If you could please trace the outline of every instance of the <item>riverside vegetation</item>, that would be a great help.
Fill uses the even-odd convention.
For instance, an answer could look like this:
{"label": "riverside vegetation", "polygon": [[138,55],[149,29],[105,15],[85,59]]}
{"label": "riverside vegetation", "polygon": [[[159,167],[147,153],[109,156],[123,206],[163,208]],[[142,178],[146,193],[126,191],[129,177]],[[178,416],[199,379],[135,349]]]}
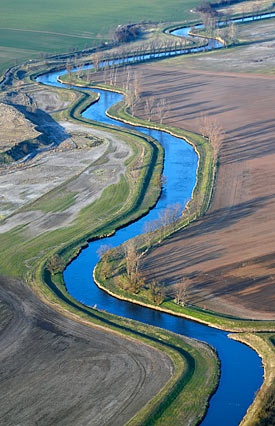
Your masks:
{"label": "riverside vegetation", "polygon": [[[159,223],[149,224],[147,230],[150,232],[142,238],[137,238],[134,244],[131,242],[129,247],[124,249],[115,249],[107,250],[103,248],[102,258],[95,271],[95,277],[101,288],[105,288],[109,292],[117,297],[124,299],[130,300],[137,303],[146,304],[156,308],[161,305],[160,309],[172,311],[176,314],[190,316],[200,321],[210,324],[219,328],[235,331],[247,330],[251,331],[262,330],[274,330],[274,322],[270,321],[248,321],[222,315],[186,305],[184,301],[184,294],[175,296],[174,300],[169,297],[165,297],[165,288],[158,283],[144,283],[138,267],[141,256],[176,229],[180,222],[179,218],[175,218],[174,213],[179,207],[172,205],[169,211],[163,212],[163,217],[160,217]],[[274,381],[270,366],[274,357],[274,346],[270,345],[270,350],[271,356],[268,358],[265,351],[260,351],[262,335],[258,335],[258,340],[254,339],[250,334],[252,343],[249,344],[255,348],[262,357],[267,371],[267,376],[271,379],[261,390],[255,401],[254,407],[257,414],[257,418],[253,420],[255,425],[266,424],[272,424],[273,413],[272,408],[272,401],[274,397],[273,381]],[[108,113],[112,116],[117,116],[130,123],[136,120],[131,117],[131,111],[125,107],[116,115],[112,110]],[[254,408],[248,411],[244,424],[250,424]],[[165,225],[156,230],[161,223]],[[118,107],[113,108],[117,111]],[[249,339],[245,342],[248,344]]]}
{"label": "riverside vegetation", "polygon": [[[132,336],[148,340],[159,347],[161,340],[170,339],[169,344],[161,347],[172,357],[175,367],[175,375],[165,388],[139,416],[132,424],[161,424],[170,416],[183,416],[176,411],[184,399],[190,398],[190,405],[194,404],[194,390],[199,384],[198,378],[203,376],[202,371],[195,378],[193,373],[198,369],[191,368],[193,362],[190,358],[190,348],[178,349],[183,344],[180,338],[176,343],[170,334],[159,330],[157,343],[153,334],[144,332],[144,326],[138,326],[131,321],[120,320],[94,309],[84,308],[67,294],[59,271],[67,261],[77,254],[77,250],[89,239],[108,234],[118,227],[142,214],[154,203],[158,196],[160,188],[161,167],[156,168],[152,167],[149,174],[141,176],[139,184],[131,191],[130,177],[122,178],[119,185],[104,192],[99,200],[80,213],[76,225],[69,229],[63,229],[26,242],[20,226],[5,235],[0,249],[9,261],[1,264],[1,270],[8,275],[20,276],[25,275],[32,286],[49,303],[60,303],[61,307],[86,319],[93,317],[93,321]],[[132,250],[135,258],[158,242],[179,228],[186,225],[206,210],[210,199],[215,167],[215,162],[211,153],[212,149],[207,140],[196,135],[153,123],[152,127],[162,128],[178,135],[187,137],[197,148],[200,155],[200,162],[196,189],[188,211],[182,215],[178,207],[173,206],[166,216],[170,218],[164,226],[154,230],[147,239],[149,245],[139,240],[136,249],[127,249],[128,255]],[[183,307],[174,301],[165,301],[160,290],[153,287],[142,290],[154,298],[153,305],[170,303],[175,312],[191,316],[226,329],[246,329],[247,324],[241,325],[233,319],[224,317],[220,318],[214,313],[197,311],[193,308]],[[98,228],[91,224],[89,232],[87,232],[87,220],[92,214],[98,217],[106,208],[110,195],[114,194],[115,206],[125,203],[124,193],[131,199],[126,204],[122,216],[119,208],[114,212],[112,220]],[[207,397],[215,388],[217,381],[217,361],[208,361],[197,358],[198,365],[206,371],[213,362],[211,381],[201,398],[205,410]],[[85,107],[94,100],[90,94],[84,92],[66,114],[87,123],[79,114]],[[146,121],[140,122],[132,117],[126,105],[119,105],[108,111],[111,116],[119,115],[120,119],[146,125]],[[155,148],[155,165],[161,159],[162,153],[157,143],[143,138],[142,143],[147,148],[148,162],[153,156],[152,152]],[[101,281],[108,285],[112,280],[110,269],[102,267],[106,261],[105,250],[96,272]],[[134,267],[128,264],[128,268],[123,261],[124,255],[122,251],[120,269],[126,281],[125,275],[132,276]],[[126,138],[131,145],[135,153],[141,155],[140,142],[135,143],[137,135],[133,133],[130,138],[128,134]],[[256,322],[248,324],[250,329],[270,328],[273,324]],[[148,180],[147,186],[152,193],[142,193],[143,183]],[[56,250],[56,246],[66,240],[66,247]],[[26,266],[25,259],[32,259],[30,271]],[[201,418],[202,413],[196,405],[195,409],[197,418]],[[121,132],[123,131],[104,125],[112,132]],[[128,167],[133,166],[134,158],[128,161]],[[180,392],[188,380],[190,387],[185,386],[184,391]],[[113,258],[107,255],[108,261],[113,262]],[[131,293],[130,297],[134,302],[136,298]],[[139,332],[135,333],[133,327],[138,327]],[[135,198],[139,200],[138,204],[133,203]],[[168,394],[173,395],[168,402]],[[43,198],[36,203],[38,208],[40,202]],[[143,300],[148,304],[148,297]],[[53,275],[48,274],[51,268]],[[187,374],[186,364],[189,368]],[[40,252],[39,258],[35,257]]]}
{"label": "riverside vegetation", "polygon": [[[106,188],[99,199],[80,211],[73,224],[35,237],[26,237],[24,224],[16,226],[1,235],[1,273],[11,276],[23,277],[32,288],[47,303],[66,314],[92,323],[143,341],[166,352],[173,361],[174,369],[173,377],[164,388],[129,424],[162,424],[173,416],[177,422],[186,422],[190,418],[196,418],[196,422],[200,421],[206,411],[208,399],[217,386],[219,374],[219,364],[215,351],[207,345],[194,342],[164,331],[141,325],[129,320],[120,319],[96,309],[86,307],[75,301],[67,292],[64,285],[61,271],[66,263],[73,258],[88,240],[110,234],[116,229],[144,214],[156,201],[160,192],[163,157],[163,152],[158,142],[149,137],[143,136],[134,131],[130,132],[114,126],[100,125],[81,118],[80,112],[96,100],[96,96],[83,91],[69,109],[58,114],[70,119],[99,128],[107,128],[110,133],[117,134],[130,145],[133,153],[126,161],[127,173],[121,176],[119,183]],[[75,201],[73,197],[64,199],[60,197],[69,181],[32,202],[23,206],[20,212],[25,213],[39,210],[49,213],[59,210],[63,211]],[[132,170],[136,169],[141,161],[149,167],[138,168],[139,173],[133,176]],[[37,69],[41,72],[40,64],[36,64]],[[178,410],[184,403],[185,410]],[[32,70],[28,65],[29,76]],[[112,211],[109,210],[111,199]],[[36,77],[34,72],[31,78]],[[106,161],[102,157],[101,162]],[[104,212],[108,212],[107,218]]]}

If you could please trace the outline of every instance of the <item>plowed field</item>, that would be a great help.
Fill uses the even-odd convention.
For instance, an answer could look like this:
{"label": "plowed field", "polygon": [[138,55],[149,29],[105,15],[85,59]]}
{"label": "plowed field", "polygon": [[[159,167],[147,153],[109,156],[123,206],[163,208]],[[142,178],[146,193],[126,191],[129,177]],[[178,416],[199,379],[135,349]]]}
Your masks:
{"label": "plowed field", "polygon": [[[205,114],[219,122],[225,131],[211,208],[202,219],[175,235],[147,256],[143,265],[147,278],[155,277],[158,281],[165,282],[171,291],[179,280],[186,279],[188,284],[188,301],[217,311],[247,318],[275,319],[275,130],[275,114],[274,107],[275,79],[270,77],[199,71],[185,71],[155,64],[137,67],[142,74],[144,96],[155,96],[157,100],[165,96],[169,105],[169,111],[164,122],[173,126],[199,132],[201,115]],[[138,116],[145,113],[140,109]]]}

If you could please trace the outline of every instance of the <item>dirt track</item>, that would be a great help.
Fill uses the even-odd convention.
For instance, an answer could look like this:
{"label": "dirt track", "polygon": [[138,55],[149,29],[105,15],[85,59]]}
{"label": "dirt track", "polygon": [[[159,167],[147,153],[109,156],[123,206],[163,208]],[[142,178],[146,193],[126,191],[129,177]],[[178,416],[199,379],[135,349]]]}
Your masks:
{"label": "dirt track", "polygon": [[[164,123],[198,132],[201,114],[206,114],[218,121],[225,131],[225,137],[220,156],[220,163],[212,205],[206,216],[186,230],[178,233],[167,242],[152,252],[146,259],[143,265],[148,278],[154,277],[167,283],[171,289],[175,282],[183,277],[189,277],[189,302],[242,317],[265,319],[275,319],[275,230],[274,226],[275,212],[275,140],[274,136],[275,124],[274,101],[275,79],[256,76],[241,76],[195,71],[189,73],[175,68],[155,64],[136,67],[142,72],[143,92],[145,96],[155,96],[157,100],[166,97],[171,108]],[[139,115],[145,114],[140,108]]]}
{"label": "dirt track", "polygon": [[111,425],[122,425],[150,400],[161,388],[172,375],[172,363],[166,355],[143,344],[122,338],[107,332],[80,324],[57,313],[40,301],[28,288],[18,281],[0,277],[0,361],[1,365],[0,384],[2,390],[0,398],[0,424],[5,426],[62,425]]}

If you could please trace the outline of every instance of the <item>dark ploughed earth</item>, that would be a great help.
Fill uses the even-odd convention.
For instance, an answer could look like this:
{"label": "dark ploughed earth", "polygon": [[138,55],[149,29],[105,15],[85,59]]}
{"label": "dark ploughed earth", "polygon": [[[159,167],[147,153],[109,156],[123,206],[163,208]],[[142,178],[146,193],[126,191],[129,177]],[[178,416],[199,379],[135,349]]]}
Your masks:
{"label": "dark ploughed earth", "polygon": [[86,326],[58,313],[46,305],[21,282],[10,278],[0,277],[0,386],[2,390],[0,397],[0,424],[5,426],[62,425],[123,425],[157,393],[171,377],[173,369],[170,359],[164,354],[144,344],[118,336],[102,329]]}

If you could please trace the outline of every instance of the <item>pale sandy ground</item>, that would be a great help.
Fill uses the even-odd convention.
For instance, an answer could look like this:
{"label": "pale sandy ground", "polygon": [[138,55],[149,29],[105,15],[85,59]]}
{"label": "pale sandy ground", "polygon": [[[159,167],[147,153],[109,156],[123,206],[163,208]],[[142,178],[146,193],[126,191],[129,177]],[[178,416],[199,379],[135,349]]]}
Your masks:
{"label": "pale sandy ground", "polygon": [[[68,132],[79,131],[105,139],[101,145],[91,148],[65,150],[61,152],[55,151],[44,153],[36,160],[35,167],[28,167],[21,169],[14,169],[9,173],[4,174],[0,177],[1,199],[3,207],[1,214],[7,213],[6,206],[10,207],[10,214],[15,209],[41,196],[74,176],[77,176],[66,185],[66,191],[75,193],[75,202],[63,212],[52,212],[46,213],[36,210],[32,211],[15,213],[0,223],[0,232],[5,232],[20,224],[30,224],[27,233],[32,236],[70,224],[77,215],[80,209],[91,203],[100,196],[104,188],[119,181],[120,174],[125,172],[124,162],[131,153],[131,148],[119,138],[102,131],[65,122],[59,123]],[[98,167],[92,164],[106,153],[108,161]]]}

